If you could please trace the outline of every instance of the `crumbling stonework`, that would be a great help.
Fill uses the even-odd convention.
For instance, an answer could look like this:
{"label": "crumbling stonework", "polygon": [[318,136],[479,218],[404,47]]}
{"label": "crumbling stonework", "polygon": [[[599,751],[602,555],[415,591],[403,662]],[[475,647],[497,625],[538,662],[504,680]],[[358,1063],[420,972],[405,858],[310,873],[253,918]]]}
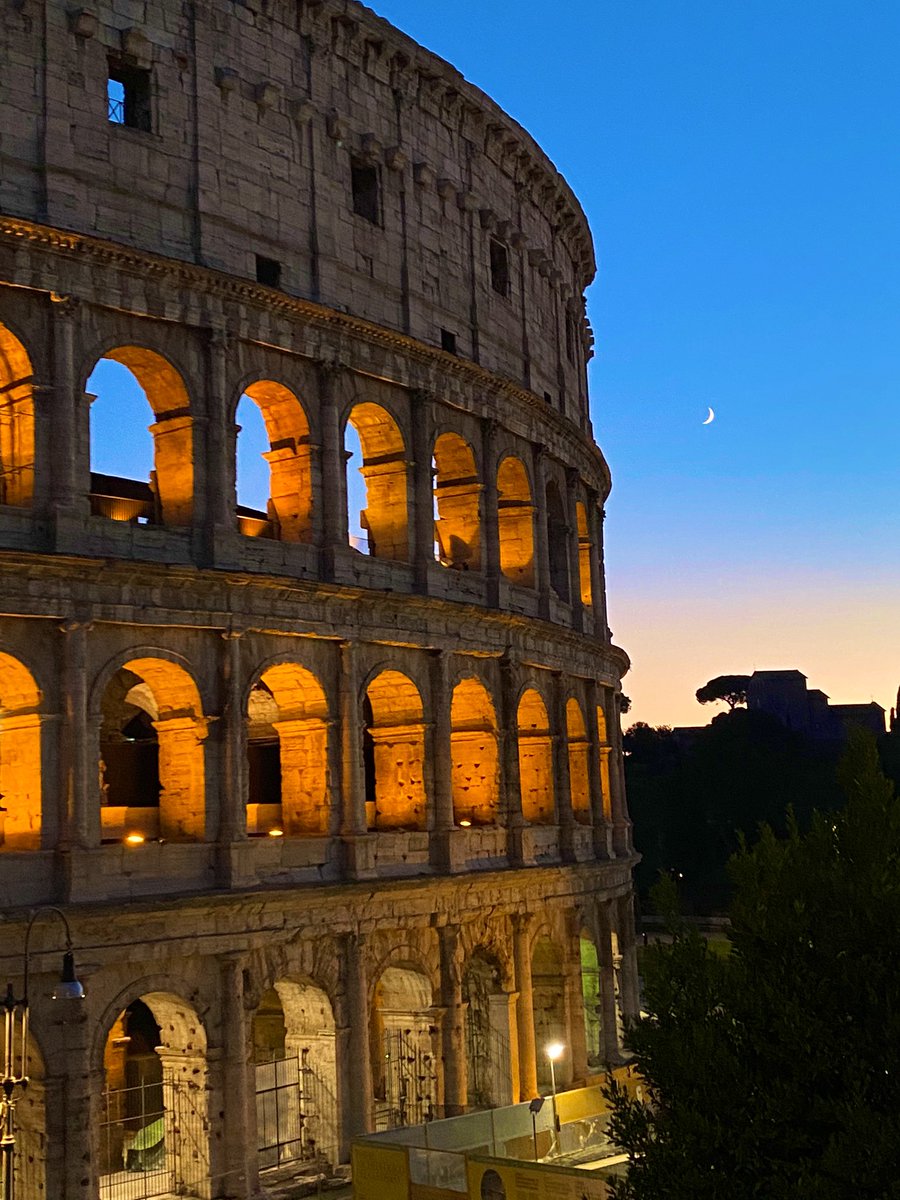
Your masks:
{"label": "crumbling stonework", "polygon": [[[117,1172],[148,1173],[151,1106],[167,1132],[155,1166],[171,1191],[224,1200],[258,1195],[260,1171],[310,1156],[345,1161],[351,1136],[369,1128],[533,1096],[543,1081],[545,1039],[564,1040],[563,1083],[618,1055],[620,1017],[637,1011],[631,897],[633,854],[623,788],[617,697],[627,658],[608,638],[601,527],[610,474],[589,430],[585,369],[590,346],[581,296],[594,271],[590,235],[572,192],[526,133],[451,68],[351,0],[222,0],[214,5],[108,0],[74,8],[61,0],[21,0],[2,9],[0,91],[0,794],[0,946],[9,976],[17,979],[27,909],[55,903],[68,914],[88,998],[76,1014],[48,1000],[58,961],[56,927],[36,926],[31,986],[34,1083],[20,1105],[19,1187],[26,1200],[114,1197]],[[152,409],[153,469],[146,481],[92,473],[90,376],[101,359],[129,369]],[[235,486],[236,406],[243,395],[260,407],[269,442],[270,498],[266,511],[238,510]],[[367,554],[349,544],[345,436],[352,424],[362,445]],[[271,1113],[276,1089],[284,1103],[306,1109],[295,1137]],[[125,88],[121,111],[109,109],[108,80]]]}

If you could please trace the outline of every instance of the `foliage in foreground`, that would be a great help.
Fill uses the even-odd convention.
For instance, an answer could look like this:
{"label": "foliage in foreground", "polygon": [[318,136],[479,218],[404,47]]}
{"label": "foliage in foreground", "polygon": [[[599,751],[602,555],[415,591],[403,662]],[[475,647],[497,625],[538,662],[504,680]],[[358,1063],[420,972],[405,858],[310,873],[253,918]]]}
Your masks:
{"label": "foliage in foreground", "polygon": [[613,1091],[612,1134],[631,1156],[629,1175],[614,1188],[618,1200],[840,1200],[846,1197],[900,1197],[900,804],[879,768],[874,743],[861,734],[853,738],[839,774],[849,802],[840,812],[815,816],[806,834],[791,821],[784,839],[765,828],[757,845],[742,849],[729,866],[734,884],[731,955],[719,958],[698,935],[673,920],[674,943],[647,948],[644,957],[647,1019],[635,1024],[626,1039],[655,1104],[650,1110]]}

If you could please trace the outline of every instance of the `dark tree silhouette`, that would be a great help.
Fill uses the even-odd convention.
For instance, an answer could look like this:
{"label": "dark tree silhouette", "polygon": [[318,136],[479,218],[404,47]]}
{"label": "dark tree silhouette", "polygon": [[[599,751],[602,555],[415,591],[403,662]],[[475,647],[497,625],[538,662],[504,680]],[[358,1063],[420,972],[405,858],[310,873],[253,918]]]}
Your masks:
{"label": "dark tree silhouette", "polygon": [[701,704],[720,701],[725,701],[732,711],[738,704],[747,704],[747,691],[751,676],[743,675],[722,675],[709,681],[695,692],[696,698]]}

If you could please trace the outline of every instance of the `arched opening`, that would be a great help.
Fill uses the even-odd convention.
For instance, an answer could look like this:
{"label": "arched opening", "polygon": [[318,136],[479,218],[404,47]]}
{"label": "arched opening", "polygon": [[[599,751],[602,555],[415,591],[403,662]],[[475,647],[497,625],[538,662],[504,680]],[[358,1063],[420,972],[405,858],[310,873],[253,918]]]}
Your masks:
{"label": "arched opening", "polygon": [[[95,368],[88,381],[88,388],[95,396],[91,410],[91,500],[93,513],[126,522],[187,526],[192,522],[194,469],[193,422],[189,397],[182,377],[168,361],[156,352],[128,345],[108,352]],[[132,444],[140,448],[140,441],[131,437],[146,417],[142,397],[152,412],[152,466],[148,475],[142,449],[128,450]]]}
{"label": "arched opening", "polygon": [[29,356],[23,345],[4,325],[0,324],[0,504],[22,507],[29,507],[33,501],[35,463],[33,369]]}
{"label": "arched opening", "polygon": [[340,1152],[336,1095],[336,1050],[334,1012],[326,994],[315,985],[283,980],[264,994],[253,1018],[252,1031],[256,1084],[257,1140],[260,1170],[269,1170],[295,1161],[324,1160],[335,1163]]}
{"label": "arched opening", "polygon": [[502,975],[498,959],[479,946],[473,953],[467,964],[462,985],[465,1006],[468,1101],[468,1106],[479,1109],[512,1104],[510,1058],[509,997],[502,987]]}
{"label": "arched opening", "polygon": [[435,1031],[431,1011],[432,999],[430,983],[426,976],[413,967],[390,966],[383,971],[375,987],[372,1020],[372,1063],[376,1106],[376,1128],[393,1128],[424,1123],[437,1115],[437,1076],[433,1037]]}
{"label": "arched opening", "polygon": [[307,417],[297,397],[282,384],[263,379],[247,387],[238,404],[237,476],[238,524],[241,532],[248,536],[262,536],[293,542],[313,541],[312,508],[311,446]]}
{"label": "arched opening", "polygon": [[599,960],[596,946],[588,933],[582,930],[579,940],[584,1018],[588,1064],[594,1068],[603,1062],[602,1031],[602,1010],[601,1005]]}
{"label": "arched opening", "polygon": [[586,510],[585,505],[579,500],[576,504],[576,514],[578,541],[578,553],[580,593],[582,605],[589,608],[592,604],[592,587],[591,576],[592,548]]}
{"label": "arched opening", "polygon": [[600,780],[602,801],[603,818],[608,822],[612,820],[612,805],[610,775],[610,764],[611,746],[608,739],[606,717],[602,706],[597,706],[597,720],[600,768],[601,776]]}
{"label": "arched opening", "polygon": [[119,669],[108,683],[101,702],[100,763],[101,821],[103,840],[136,843],[144,840],[199,841],[205,837],[205,761],[203,744],[207,730],[197,685],[183,667],[160,658],[135,658]]}
{"label": "arched opening", "polygon": [[299,664],[283,663],[268,668],[251,690],[248,701],[248,755],[249,781],[247,827],[250,835],[323,836],[329,832],[328,774],[328,709],[324,691],[314,675]]}
{"label": "arched opening", "polygon": [[451,779],[455,825],[487,826],[496,824],[499,786],[499,762],[496,715],[489,693],[481,682],[473,678],[463,679],[453,690],[451,705]]}
{"label": "arched opening", "polygon": [[141,1200],[173,1194],[202,1197],[209,1175],[206,1039],[201,1022],[191,1006],[167,993],[149,993],[132,1002],[116,1019],[106,1038],[103,1062],[105,1076],[99,1139],[100,1200]]}
{"label": "arched opening", "polygon": [[39,849],[41,844],[42,804],[40,693],[30,671],[18,660],[7,653],[0,653],[0,807],[0,850],[19,851]]}
{"label": "arched opening", "polygon": [[534,509],[530,483],[524,466],[519,459],[511,456],[504,459],[500,465],[497,477],[498,499],[498,529],[501,571],[510,582],[527,587],[534,587]]}
{"label": "arched opening", "polygon": [[525,821],[532,824],[551,824],[554,818],[553,747],[548,714],[543,699],[534,688],[525,691],[519,701],[517,718],[520,789],[522,812]]}
{"label": "arched opening", "polygon": [[[359,526],[366,544],[356,548],[365,549],[370,556],[399,561],[408,561],[409,555],[407,466],[404,443],[398,425],[385,409],[371,402],[356,404],[348,416],[348,424],[358,435],[362,464],[359,469],[365,488],[365,507],[359,512]],[[356,492],[348,471],[347,490],[348,504]],[[348,436],[344,445],[350,459],[353,453],[352,444]],[[351,532],[350,541],[353,546],[355,536]]]}
{"label": "arched opening", "polygon": [[364,768],[366,772],[367,827],[371,829],[402,829],[421,830],[426,828],[426,799],[424,779],[424,723],[421,697],[414,683],[405,675],[395,670],[384,670],[370,684],[365,695],[369,710],[364,709],[365,728],[369,741],[364,743]]}
{"label": "arched opening", "polygon": [[581,706],[575,698],[571,697],[567,702],[566,708],[568,761],[571,803],[574,816],[577,821],[583,824],[591,824],[590,772],[589,767],[589,744]]}
{"label": "arched opening", "polygon": [[561,601],[568,603],[570,599],[569,553],[569,531],[564,507],[559,489],[555,481],[551,479],[547,483],[545,491],[550,579],[551,587]]}
{"label": "arched opening", "polygon": [[438,556],[441,565],[458,570],[481,570],[481,558],[479,498],[481,489],[472,448],[464,439],[455,433],[445,433],[437,438],[434,448],[434,495],[436,511],[435,527]]}
{"label": "arched opening", "polygon": [[561,1043],[565,1048],[564,1054],[554,1065],[556,1086],[571,1079],[570,1057],[567,1044],[566,1004],[563,980],[562,955],[548,936],[537,938],[532,957],[533,1004],[538,1087],[542,1093],[549,1091],[552,1082],[550,1063],[545,1049],[553,1043]]}

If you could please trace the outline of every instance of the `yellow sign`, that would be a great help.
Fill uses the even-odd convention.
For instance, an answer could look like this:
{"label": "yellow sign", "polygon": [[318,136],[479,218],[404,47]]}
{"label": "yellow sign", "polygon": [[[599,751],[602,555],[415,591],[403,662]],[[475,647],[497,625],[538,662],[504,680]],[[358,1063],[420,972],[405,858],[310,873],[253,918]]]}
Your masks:
{"label": "yellow sign", "polygon": [[352,1169],[354,1200],[409,1200],[409,1178],[407,1154],[405,1149],[393,1147],[355,1143],[352,1147]]}
{"label": "yellow sign", "polygon": [[469,1200],[608,1200],[609,1192],[606,1183],[592,1172],[560,1169],[544,1166],[508,1165],[494,1161],[490,1163],[470,1160],[468,1165]]}

